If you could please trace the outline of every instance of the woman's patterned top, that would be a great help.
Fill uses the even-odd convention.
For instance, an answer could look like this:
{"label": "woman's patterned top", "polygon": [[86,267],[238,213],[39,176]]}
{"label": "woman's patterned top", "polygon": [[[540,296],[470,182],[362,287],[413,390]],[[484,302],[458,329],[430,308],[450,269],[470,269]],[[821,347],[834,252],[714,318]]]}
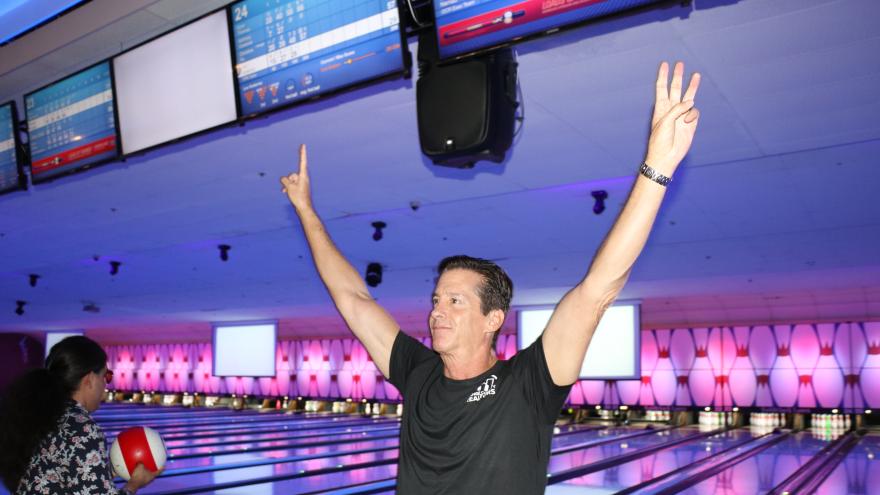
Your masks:
{"label": "woman's patterned top", "polygon": [[114,486],[112,473],[107,458],[107,448],[104,434],[85,408],[72,400],[59,422],[57,430],[42,440],[29,464],[27,470],[19,485],[16,495],[55,495],[59,494],[72,495],[115,495],[125,493]]}

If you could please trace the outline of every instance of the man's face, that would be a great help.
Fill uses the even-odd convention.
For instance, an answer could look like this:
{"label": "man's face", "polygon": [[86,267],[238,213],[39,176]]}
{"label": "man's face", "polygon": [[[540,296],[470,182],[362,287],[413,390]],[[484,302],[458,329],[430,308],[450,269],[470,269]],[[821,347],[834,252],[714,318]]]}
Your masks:
{"label": "man's face", "polygon": [[463,269],[452,269],[444,272],[439,278],[432,297],[433,308],[429,316],[429,326],[432,336],[433,349],[440,353],[450,353],[465,349],[476,349],[485,343],[488,333],[491,346],[491,334],[497,329],[492,326],[493,312],[483,316],[481,309],[481,301],[477,291],[483,281],[482,276],[475,272]]}

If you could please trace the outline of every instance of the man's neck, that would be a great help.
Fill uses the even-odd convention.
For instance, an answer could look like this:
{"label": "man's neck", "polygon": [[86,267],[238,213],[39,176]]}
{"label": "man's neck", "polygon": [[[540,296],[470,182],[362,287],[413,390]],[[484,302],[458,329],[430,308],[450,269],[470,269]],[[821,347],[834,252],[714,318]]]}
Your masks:
{"label": "man's neck", "polygon": [[465,380],[476,377],[482,374],[492,368],[498,360],[494,352],[490,350],[487,352],[481,352],[477,354],[469,356],[464,356],[452,354],[441,354],[440,356],[444,366],[444,374],[447,378],[455,380]]}

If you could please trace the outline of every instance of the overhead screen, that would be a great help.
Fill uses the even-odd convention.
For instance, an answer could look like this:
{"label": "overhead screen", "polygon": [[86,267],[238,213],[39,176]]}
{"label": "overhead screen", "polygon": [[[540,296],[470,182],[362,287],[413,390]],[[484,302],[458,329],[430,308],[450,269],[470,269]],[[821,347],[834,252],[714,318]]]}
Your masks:
{"label": "overhead screen", "polygon": [[0,193],[21,188],[20,171],[15,130],[17,118],[13,102],[0,105]]}
{"label": "overhead screen", "polygon": [[0,45],[18,36],[47,22],[51,22],[52,18],[88,0],[3,0],[0,4]]}
{"label": "overhead screen", "polygon": [[250,115],[390,74],[403,71],[404,67],[398,8],[394,0],[308,1],[246,0],[231,5],[239,95],[243,115]]}
{"label": "overhead screen", "polygon": [[68,337],[75,336],[82,336],[84,332],[78,331],[74,332],[46,332],[45,355],[47,358],[51,350],[54,345]]}
{"label": "overhead screen", "polygon": [[[608,309],[601,320],[590,342],[580,373],[580,378],[589,379],[639,379],[641,375],[639,358],[640,342],[639,334],[640,330],[640,304],[631,302],[619,302]],[[523,349],[534,342],[543,332],[555,308],[546,308],[523,309],[518,312],[518,349]]]}
{"label": "overhead screen", "polygon": [[213,375],[218,377],[232,376],[267,377],[275,376],[276,323],[257,323],[253,324],[214,325],[213,352],[214,364]]}
{"label": "overhead screen", "polygon": [[122,148],[126,155],[233,121],[237,118],[231,50],[226,10],[221,10],[113,58]]}
{"label": "overhead screen", "polygon": [[441,58],[449,58],[503,44],[522,37],[541,33],[571,24],[607,15],[654,2],[659,0],[449,0],[433,0],[435,12],[435,22]]}
{"label": "overhead screen", "polygon": [[117,156],[117,134],[115,120],[110,66],[109,62],[103,62],[24,96],[26,118],[28,128],[32,178],[37,182]]}

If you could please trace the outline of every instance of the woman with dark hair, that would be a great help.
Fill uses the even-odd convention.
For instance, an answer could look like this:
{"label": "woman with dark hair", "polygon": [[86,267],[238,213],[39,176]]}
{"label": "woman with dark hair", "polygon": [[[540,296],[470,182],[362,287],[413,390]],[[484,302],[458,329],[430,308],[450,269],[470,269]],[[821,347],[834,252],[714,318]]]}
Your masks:
{"label": "woman with dark hair", "polygon": [[97,343],[83,336],[67,337],[54,346],[46,360],[45,368],[29,371],[10,385],[0,402],[0,477],[7,488],[16,495],[49,494],[132,494],[158,476],[139,464],[122,490],[115,487],[107,458],[106,442],[103,432],[89,414],[99,407],[106,384],[112,379],[112,372],[107,367],[107,355]]}

